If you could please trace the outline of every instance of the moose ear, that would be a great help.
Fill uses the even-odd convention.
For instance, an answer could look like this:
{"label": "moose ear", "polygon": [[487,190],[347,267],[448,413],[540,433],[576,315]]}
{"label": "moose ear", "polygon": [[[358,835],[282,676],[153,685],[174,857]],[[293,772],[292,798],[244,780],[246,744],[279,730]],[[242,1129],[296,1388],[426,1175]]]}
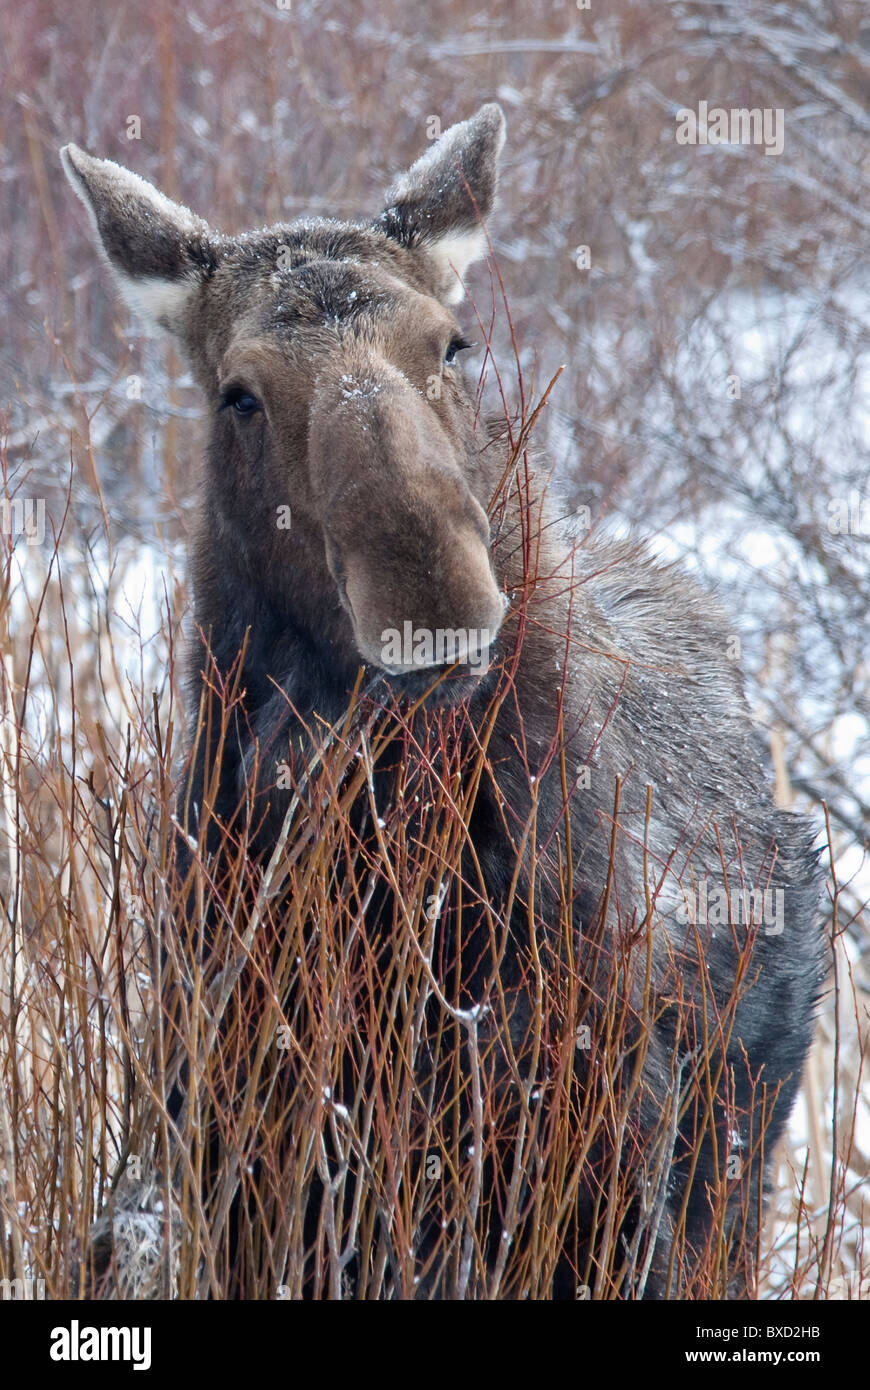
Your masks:
{"label": "moose ear", "polygon": [[422,157],[397,181],[387,194],[387,208],[375,224],[403,245],[424,247],[441,272],[443,296],[448,303],[460,302],[464,293],[461,280],[470,264],[485,255],[487,243],[482,221],[491,213],[495,197],[499,155],[505,139],[505,119],[498,103],[484,104],[472,118],[448,128]]}
{"label": "moose ear", "polygon": [[66,176],[88,210],[97,241],[116,276],[125,299],[150,325],[181,334],[184,328],[186,312],[192,295],[215,268],[213,237],[207,224],[185,207],[170,200],[145,180],[111,161],[91,156],[71,143],[60,151]]}

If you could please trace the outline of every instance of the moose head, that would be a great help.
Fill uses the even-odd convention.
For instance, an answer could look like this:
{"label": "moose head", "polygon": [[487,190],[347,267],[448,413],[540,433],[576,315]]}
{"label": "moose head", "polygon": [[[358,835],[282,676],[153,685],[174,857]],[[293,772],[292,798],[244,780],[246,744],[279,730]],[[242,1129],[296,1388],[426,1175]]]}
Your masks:
{"label": "moose head", "polygon": [[470,119],[448,129],[391,189],[378,216],[356,223],[310,218],[236,236],[226,236],[128,170],[69,145],[61,152],[66,173],[90,213],[94,231],[126,300],[151,325],[174,336],[183,347],[209,404],[210,434],[203,525],[209,536],[195,563],[196,616],[214,626],[217,609],[234,601],[220,586],[252,584],[272,610],[349,670],[362,661],[392,676],[443,666],[474,677],[484,671],[507,604],[493,572],[487,505],[491,499],[474,432],[474,409],[460,372],[459,355],[469,345],[453,308],[462,299],[464,272],[487,250],[484,220],[493,207],[505,121],[498,105],[488,104]]}

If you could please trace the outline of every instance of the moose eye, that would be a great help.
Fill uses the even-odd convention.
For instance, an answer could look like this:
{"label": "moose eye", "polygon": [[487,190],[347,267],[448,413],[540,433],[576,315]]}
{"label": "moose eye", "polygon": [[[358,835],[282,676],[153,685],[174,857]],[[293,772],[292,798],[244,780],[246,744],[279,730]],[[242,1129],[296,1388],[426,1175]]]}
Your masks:
{"label": "moose eye", "polygon": [[445,365],[452,366],[456,364],[456,357],[458,353],[472,347],[472,343],[461,337],[452,340],[447,349],[444,358]]}
{"label": "moose eye", "polygon": [[246,419],[262,409],[261,404],[253,394],[240,387],[232,387],[223,393],[220,409],[231,408],[238,417]]}

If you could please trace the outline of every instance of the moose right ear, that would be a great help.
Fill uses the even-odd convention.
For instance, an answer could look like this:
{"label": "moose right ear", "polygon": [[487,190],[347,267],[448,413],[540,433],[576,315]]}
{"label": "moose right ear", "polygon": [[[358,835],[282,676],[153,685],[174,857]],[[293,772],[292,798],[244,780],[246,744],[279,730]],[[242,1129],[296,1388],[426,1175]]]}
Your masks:
{"label": "moose right ear", "polygon": [[470,264],[486,255],[487,241],[483,223],[494,207],[499,157],[505,138],[505,119],[499,104],[487,103],[471,118],[447,129],[425,154],[395,183],[387,195],[387,207],[375,224],[404,246],[425,248],[441,275],[440,291],[447,303],[456,304],[463,296],[462,278]]}
{"label": "moose right ear", "polygon": [[171,201],[145,180],[110,160],[95,158],[70,143],[59,152],[67,177],[89,212],[96,239],[116,277],[125,300],[152,326],[182,334],[190,298],[215,267],[214,236],[206,223],[183,205]]}

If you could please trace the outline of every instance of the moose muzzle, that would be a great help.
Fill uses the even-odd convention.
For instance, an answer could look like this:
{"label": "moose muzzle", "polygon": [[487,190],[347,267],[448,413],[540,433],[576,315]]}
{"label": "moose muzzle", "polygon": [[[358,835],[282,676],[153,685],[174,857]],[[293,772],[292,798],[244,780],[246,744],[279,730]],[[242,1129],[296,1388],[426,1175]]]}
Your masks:
{"label": "moose muzzle", "polygon": [[337,381],[318,380],[312,407],[309,435],[311,481],[325,540],[327,562],[352,624],[356,647],[363,658],[393,675],[459,663],[483,674],[489,663],[489,651],[503,619],[506,604],[493,576],[487,516],[467,484],[456,449],[430,406],[397,369],[382,361],[338,373]]}

